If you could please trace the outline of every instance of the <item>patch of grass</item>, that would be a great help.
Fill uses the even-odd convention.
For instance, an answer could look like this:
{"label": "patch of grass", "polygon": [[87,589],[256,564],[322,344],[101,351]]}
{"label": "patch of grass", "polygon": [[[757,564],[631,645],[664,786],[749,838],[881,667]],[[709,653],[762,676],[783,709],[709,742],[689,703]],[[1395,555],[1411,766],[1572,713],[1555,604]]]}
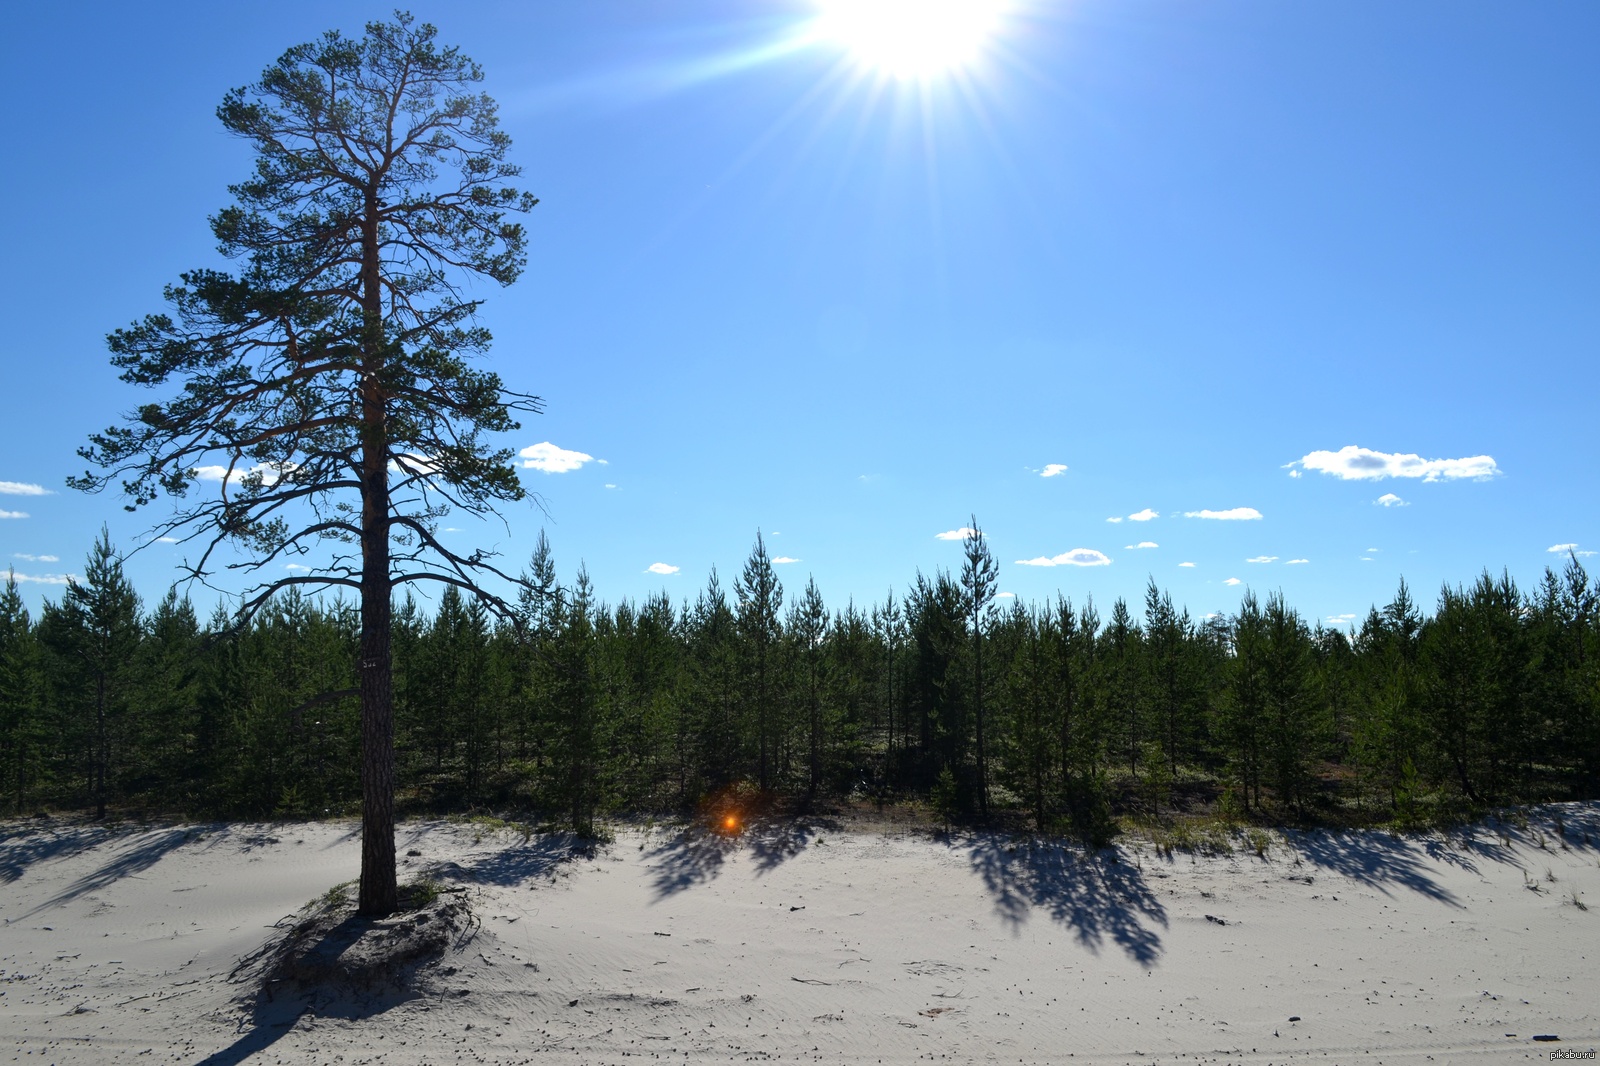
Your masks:
{"label": "patch of grass", "polygon": [[1258,858],[1266,859],[1271,843],[1271,839],[1268,833],[1261,829],[1252,827],[1246,833],[1246,843]]}
{"label": "patch of grass", "polygon": [[403,909],[419,910],[428,906],[437,900],[441,890],[438,881],[428,877],[423,877],[401,888],[400,895]]}
{"label": "patch of grass", "polygon": [[313,905],[326,909],[333,909],[349,903],[351,889],[358,882],[351,880],[330,887],[323,895],[313,902]]}

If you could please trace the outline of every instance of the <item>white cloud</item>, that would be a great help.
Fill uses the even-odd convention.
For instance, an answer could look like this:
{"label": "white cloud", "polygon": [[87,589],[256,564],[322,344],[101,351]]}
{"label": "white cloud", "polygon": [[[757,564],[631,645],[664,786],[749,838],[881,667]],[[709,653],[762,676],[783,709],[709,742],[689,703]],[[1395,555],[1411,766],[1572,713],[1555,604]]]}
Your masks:
{"label": "white cloud", "polygon": [[1146,508],[1127,516],[1128,520],[1139,522],[1145,522],[1159,517],[1159,512],[1150,508]]}
{"label": "white cloud", "polygon": [[1067,471],[1069,467],[1065,464],[1052,463],[1046,465],[1040,473],[1040,476],[1046,478],[1057,476]]}
{"label": "white cloud", "polygon": [[1354,622],[1357,616],[1355,613],[1342,613],[1328,616],[1326,620],[1329,623],[1336,626],[1346,625]]}
{"label": "white cloud", "polygon": [[1178,564],[1179,568],[1195,568],[1196,564],[1191,561],[1185,561]]}
{"label": "white cloud", "polygon": [[617,485],[614,483],[604,483],[604,488],[608,490],[613,490],[617,489]]}
{"label": "white cloud", "polygon": [[1125,550],[1155,549],[1160,546],[1155,542],[1149,541],[1141,541],[1136,544],[1125,545]]}
{"label": "white cloud", "polygon": [[[594,457],[585,453],[561,448],[547,441],[524,448],[518,454],[524,459],[523,468],[537,469],[545,473],[563,473],[578,469],[586,463],[594,461]],[[602,466],[606,462],[601,460]]]}
{"label": "white cloud", "polygon": [[12,511],[0,509],[0,520],[7,519],[25,519],[30,517],[28,513],[19,511]]}
{"label": "white cloud", "polygon": [[161,543],[175,544],[179,542],[177,538],[169,536],[164,536],[156,538],[156,542]]}
{"label": "white cloud", "polygon": [[1562,554],[1572,554],[1581,557],[1595,556],[1596,552],[1591,550],[1580,550],[1577,543],[1564,543],[1550,546],[1546,552]]}
{"label": "white cloud", "polygon": [[1286,561],[1288,562],[1284,565],[1290,565],[1305,564],[1309,563],[1309,560],[1305,558],[1297,558]]}
{"label": "white cloud", "polygon": [[36,484],[0,480],[0,494],[31,496],[40,496],[54,494],[54,492]]}
{"label": "white cloud", "polygon": [[52,555],[37,555],[26,553],[18,552],[13,554],[13,557],[19,559],[29,562],[44,562],[49,563],[60,562],[59,557]]}
{"label": "white cloud", "polygon": [[309,566],[297,563],[287,563],[284,568],[290,571],[309,572],[312,568]]}
{"label": "white cloud", "polygon": [[1373,501],[1374,505],[1386,507],[1399,507],[1410,506],[1409,502],[1392,493],[1386,493]]}
{"label": "white cloud", "polygon": [[1492,456],[1484,455],[1453,459],[1424,459],[1413,453],[1386,453],[1350,445],[1336,452],[1321,450],[1312,452],[1286,466],[1293,472],[1295,468],[1313,470],[1345,480],[1380,480],[1388,478],[1419,478],[1427,482],[1468,479],[1487,480],[1501,473]]}
{"label": "white cloud", "polygon": [[1376,547],[1370,547],[1364,550],[1369,553],[1380,553],[1383,549]]}
{"label": "white cloud", "polygon": [[1105,519],[1109,523],[1120,523],[1124,521],[1123,517],[1119,516],[1112,516]]}
{"label": "white cloud", "polygon": [[596,460],[598,464],[604,466],[609,464],[609,460],[604,459]]}
{"label": "white cloud", "polygon": [[1298,478],[1302,477],[1302,472],[1298,469],[1291,469],[1288,475],[1292,478]]}
{"label": "white cloud", "polygon": [[221,482],[225,477],[230,484],[241,484],[252,475],[259,475],[263,484],[269,486],[276,484],[284,473],[293,471],[297,465],[293,463],[258,464],[247,469],[235,468],[230,472],[227,467],[220,465],[208,465],[195,467],[190,470],[199,480]]}
{"label": "white cloud", "polygon": [[802,559],[785,556],[779,556],[772,559],[773,564],[788,564],[797,563],[803,561]]}
{"label": "white cloud", "polygon": [[1224,580],[1223,584],[1230,586],[1236,586],[1242,583],[1241,579],[1235,577],[1231,577]]}
{"label": "white cloud", "polygon": [[1215,510],[1205,509],[1196,511],[1184,512],[1184,517],[1218,520],[1260,520],[1263,516],[1258,510],[1248,507],[1237,507],[1225,510]]}
{"label": "white cloud", "polygon": [[957,529],[943,532],[936,534],[936,539],[947,541],[963,541],[977,534],[978,532],[968,527],[962,527]]}
{"label": "white cloud", "polygon": [[1374,561],[1371,556],[1363,556],[1359,558],[1359,561],[1365,561],[1367,562]]}
{"label": "white cloud", "polygon": [[679,573],[680,567],[660,562],[656,562],[651,564],[647,567],[645,572],[663,575],[669,575]]}
{"label": "white cloud", "polygon": [[1246,563],[1261,564],[1267,564],[1277,561],[1279,557],[1272,555],[1258,555],[1258,556],[1245,559]]}
{"label": "white cloud", "polygon": [[1016,565],[1052,567],[1062,565],[1084,566],[1083,567],[1108,565],[1112,562],[1107,556],[1097,550],[1085,548],[1075,548],[1050,558],[1042,556],[1027,560],[1016,560]]}
{"label": "white cloud", "polygon": [[994,598],[998,599],[1001,598],[1015,598],[1016,594],[1012,592],[997,592]]}
{"label": "white cloud", "polygon": [[50,574],[42,574],[36,575],[17,572],[13,570],[8,573],[20,584],[32,583],[37,584],[65,586],[78,579],[76,575]]}

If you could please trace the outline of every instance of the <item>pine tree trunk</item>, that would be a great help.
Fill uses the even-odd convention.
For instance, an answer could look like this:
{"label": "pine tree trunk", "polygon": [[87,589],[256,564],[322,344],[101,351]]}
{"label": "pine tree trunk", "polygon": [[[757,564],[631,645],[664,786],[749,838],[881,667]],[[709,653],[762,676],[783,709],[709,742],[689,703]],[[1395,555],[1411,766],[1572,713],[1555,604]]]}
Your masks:
{"label": "pine tree trunk", "polygon": [[391,636],[392,611],[389,541],[389,505],[386,403],[379,381],[385,354],[376,193],[368,191],[364,240],[363,295],[365,319],[362,343],[365,376],[361,388],[362,418],[362,553],[361,606],[362,626],[360,673],[363,818],[362,856],[357,912],[367,917],[382,917],[398,908],[394,826],[394,785],[395,771]]}

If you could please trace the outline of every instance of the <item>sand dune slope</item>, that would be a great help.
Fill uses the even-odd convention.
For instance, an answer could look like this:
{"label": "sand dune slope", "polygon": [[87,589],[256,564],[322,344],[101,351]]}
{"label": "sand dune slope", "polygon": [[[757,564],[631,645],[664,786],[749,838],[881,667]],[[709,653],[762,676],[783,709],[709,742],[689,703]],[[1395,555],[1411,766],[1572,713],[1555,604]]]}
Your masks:
{"label": "sand dune slope", "polygon": [[0,1059],[19,1062],[343,1063],[881,1061],[1025,1062],[1492,1062],[1548,1060],[1551,1049],[1586,1051],[1600,1042],[1600,804],[1546,808],[1520,829],[1492,822],[1471,832],[1398,839],[1387,834],[1286,834],[1262,856],[1164,856],[1132,844],[1100,855],[1024,838],[847,831],[825,824],[767,826],[732,839],[679,829],[627,830],[590,857],[568,842],[434,822],[401,827],[409,873],[433,866],[464,887],[479,924],[432,972],[424,993],[286,994],[253,1002],[229,974],[294,912],[358,870],[357,831],[342,824],[204,825],[117,831],[59,823],[20,823],[0,828]]}

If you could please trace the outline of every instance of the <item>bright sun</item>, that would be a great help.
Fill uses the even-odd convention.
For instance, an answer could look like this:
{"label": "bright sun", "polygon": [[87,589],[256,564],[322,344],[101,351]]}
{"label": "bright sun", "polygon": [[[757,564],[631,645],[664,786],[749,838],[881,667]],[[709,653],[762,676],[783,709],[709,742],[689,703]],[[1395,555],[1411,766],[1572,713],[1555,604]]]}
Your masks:
{"label": "bright sun", "polygon": [[996,28],[1001,6],[1000,0],[821,0],[820,32],[850,49],[861,63],[901,79],[928,78],[965,66],[975,60]]}

